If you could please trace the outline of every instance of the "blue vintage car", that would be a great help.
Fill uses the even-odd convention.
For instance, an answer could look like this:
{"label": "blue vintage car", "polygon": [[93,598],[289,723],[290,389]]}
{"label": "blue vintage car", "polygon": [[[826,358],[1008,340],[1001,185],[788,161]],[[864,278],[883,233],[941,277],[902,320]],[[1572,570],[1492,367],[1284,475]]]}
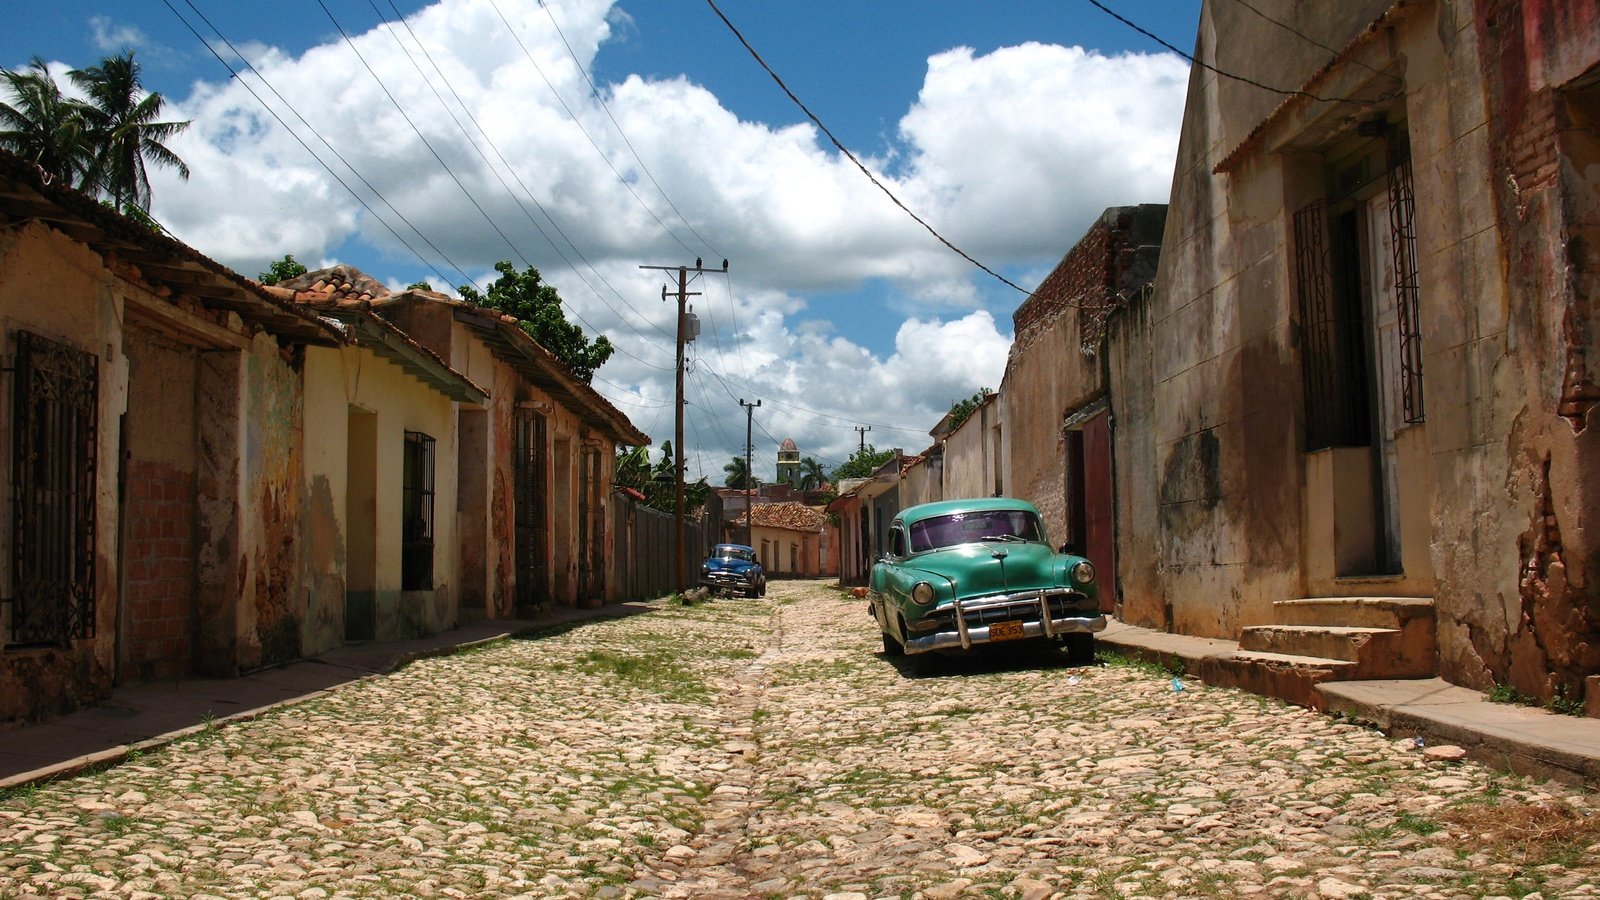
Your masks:
{"label": "blue vintage car", "polygon": [[872,569],[868,589],[872,613],[882,634],[884,651],[891,656],[939,651],[969,651],[978,646],[1016,641],[1055,641],[1064,644],[1073,663],[1092,662],[1095,634],[1107,626],[1098,604],[1095,567],[1081,556],[1055,551],[1048,543],[1037,509],[1028,502],[1007,497],[925,503],[902,511],[891,523],[887,552]]}
{"label": "blue vintage car", "polygon": [[760,597],[766,594],[766,580],[763,567],[751,546],[736,544],[718,544],[701,566],[700,582],[710,589],[741,593],[747,597]]}

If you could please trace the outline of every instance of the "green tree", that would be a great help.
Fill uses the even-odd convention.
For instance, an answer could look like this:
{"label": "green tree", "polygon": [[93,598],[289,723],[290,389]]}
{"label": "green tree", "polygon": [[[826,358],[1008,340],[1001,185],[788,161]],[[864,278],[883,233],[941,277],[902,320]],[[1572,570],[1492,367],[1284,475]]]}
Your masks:
{"label": "green tree", "polygon": [[172,168],[186,181],[190,175],[189,167],[165,144],[189,127],[190,121],[159,121],[165,100],[159,92],[144,92],[140,82],[140,68],[131,49],[103,59],[98,65],[68,72],[69,79],[87,95],[87,103],[79,106],[87,137],[95,153],[84,175],[83,186],[107,196],[118,210],[132,208],[148,212],[152,200],[147,168],[151,164]]}
{"label": "green tree", "polygon": [[805,457],[800,462],[798,471],[799,485],[803,490],[814,490],[822,488],[827,480],[822,464],[812,457]]}
{"label": "green tree", "polygon": [[492,308],[517,318],[522,329],[564,363],[574,375],[586,383],[590,382],[594,373],[613,353],[615,348],[605,336],[601,335],[590,341],[579,327],[567,320],[561,308],[561,298],[553,286],[542,283],[540,273],[532,265],[519,274],[510,262],[502,260],[494,265],[500,276],[482,293],[471,285],[461,285],[459,290],[463,299],[471,303]]}
{"label": "green tree", "polygon": [[876,469],[895,456],[894,450],[878,451],[874,445],[868,444],[865,448],[857,451],[843,464],[834,470],[830,480],[836,483],[844,478],[858,478],[870,476]]}
{"label": "green tree", "polygon": [[431,283],[425,280],[408,284],[407,290],[416,290],[433,291]]}
{"label": "green tree", "polygon": [[726,474],[725,486],[732,488],[748,489],[755,486],[754,480],[748,467],[746,458],[742,456],[736,456],[731,458],[729,463],[724,465],[723,470]]}
{"label": "green tree", "polygon": [[960,425],[990,396],[994,393],[992,389],[984,387],[970,397],[953,403],[949,410],[950,427],[952,430]]}
{"label": "green tree", "polygon": [[257,280],[264,285],[274,285],[291,278],[304,274],[308,271],[307,267],[300,263],[291,255],[287,255],[282,259],[271,263],[267,272],[259,273]]}
{"label": "green tree", "polygon": [[43,60],[35,55],[27,71],[0,70],[0,76],[12,95],[11,102],[0,102],[0,147],[39,166],[48,176],[68,186],[77,186],[91,163],[92,151],[86,134],[82,103],[63,95]]}
{"label": "green tree", "polygon": [[[614,482],[615,486],[632,488],[645,496],[645,506],[665,512],[676,512],[675,482],[673,476],[675,461],[671,441],[663,441],[660,448],[662,459],[652,464],[649,446],[642,446],[620,451],[617,458]],[[694,514],[705,505],[710,495],[710,487],[703,478],[694,483],[685,485],[685,509],[687,514]]]}

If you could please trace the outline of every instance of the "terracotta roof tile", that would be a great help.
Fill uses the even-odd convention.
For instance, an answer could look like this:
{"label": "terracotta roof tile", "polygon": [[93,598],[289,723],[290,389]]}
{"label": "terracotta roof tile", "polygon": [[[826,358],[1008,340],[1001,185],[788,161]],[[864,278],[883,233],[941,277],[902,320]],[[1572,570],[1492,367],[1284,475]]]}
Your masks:
{"label": "terracotta roof tile", "polygon": [[[759,527],[771,527],[810,533],[822,532],[827,523],[826,514],[798,502],[783,502],[781,503],[759,504],[753,508],[754,524]],[[741,513],[735,524],[745,522],[745,516]]]}

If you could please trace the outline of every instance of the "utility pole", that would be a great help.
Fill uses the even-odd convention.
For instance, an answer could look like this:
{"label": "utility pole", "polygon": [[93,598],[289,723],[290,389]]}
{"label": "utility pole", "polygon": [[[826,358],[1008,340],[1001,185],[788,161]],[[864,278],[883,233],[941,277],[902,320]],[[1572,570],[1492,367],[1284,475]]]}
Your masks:
{"label": "utility pole", "polygon": [[745,482],[746,493],[747,545],[753,546],[753,497],[752,488],[753,480],[752,461],[753,447],[752,438],[753,410],[761,406],[762,402],[759,398],[752,404],[740,398],[738,402],[747,411],[746,475]]}
{"label": "utility pole", "polygon": [[865,441],[865,434],[872,430],[870,425],[864,427],[860,426],[855,427],[860,436],[860,452],[864,455],[866,446]]}
{"label": "utility pole", "polygon": [[[641,269],[677,272],[676,364],[675,369],[676,394],[674,443],[675,459],[675,586],[681,592],[687,585],[685,577],[685,521],[684,474],[686,468],[684,446],[684,367],[686,335],[686,302],[688,297],[700,294],[687,292],[689,266],[675,266],[641,265]],[[697,276],[704,271],[701,258],[697,258],[693,270]],[[667,286],[662,286],[662,301],[670,297]],[[721,271],[728,271],[728,261],[724,259]]]}

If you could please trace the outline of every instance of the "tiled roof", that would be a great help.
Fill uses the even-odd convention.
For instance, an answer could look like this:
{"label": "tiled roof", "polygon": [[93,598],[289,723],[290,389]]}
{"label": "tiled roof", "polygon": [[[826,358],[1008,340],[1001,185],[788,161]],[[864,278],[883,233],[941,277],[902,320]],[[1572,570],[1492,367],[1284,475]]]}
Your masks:
{"label": "tiled roof", "polygon": [[345,265],[338,265],[281,281],[278,287],[291,291],[297,301],[318,308],[379,310],[412,301],[435,303],[454,308],[456,319],[474,331],[493,351],[528,380],[617,442],[634,446],[650,443],[649,437],[637,429],[625,415],[588,384],[575,377],[561,361],[521,329],[519,320],[493,308],[483,307],[434,291],[414,289],[394,293],[359,269]]}
{"label": "tiled roof", "polygon": [[341,342],[341,334],[314,315],[265,292],[262,287],[184,244],[121,215],[82,192],[51,182],[35,164],[0,150],[0,226],[18,220],[37,220],[63,233],[99,254],[119,277],[145,286],[151,293],[177,305],[190,298],[209,311],[235,312],[243,321],[268,332],[283,342],[333,346]]}
{"label": "tiled roof", "polygon": [[[828,520],[824,513],[798,502],[759,504],[754,507],[754,524],[758,527],[771,527],[810,533],[822,532]],[[742,514],[733,524],[743,523],[746,517]]]}

